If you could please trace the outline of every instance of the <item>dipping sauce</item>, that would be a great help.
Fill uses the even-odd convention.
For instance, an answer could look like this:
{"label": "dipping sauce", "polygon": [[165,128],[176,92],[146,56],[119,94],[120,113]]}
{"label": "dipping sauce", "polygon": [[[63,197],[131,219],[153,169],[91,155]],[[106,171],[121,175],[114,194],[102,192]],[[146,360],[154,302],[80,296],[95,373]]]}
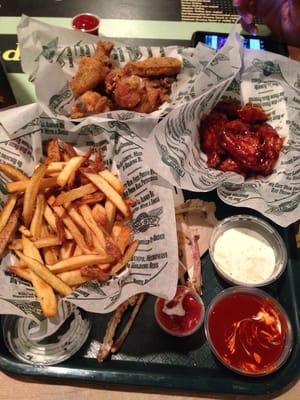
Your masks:
{"label": "dipping sauce", "polygon": [[276,262],[274,250],[271,245],[262,235],[255,231],[247,228],[232,228],[227,230],[217,238],[214,247],[214,258],[221,271],[238,281],[248,284],[255,284],[264,282],[273,274]]}
{"label": "dipping sauce", "polygon": [[98,35],[98,29],[100,22],[99,18],[96,15],[88,13],[84,13],[76,16],[72,19],[72,25],[73,29],[75,29],[83,31],[91,34]]}
{"label": "dipping sauce", "polygon": [[185,336],[190,335],[196,331],[202,324],[204,317],[204,305],[199,295],[198,295],[185,286],[178,286],[175,297],[170,301],[158,298],[155,304],[155,316],[160,327],[168,333],[174,336]]}
{"label": "dipping sauce", "polygon": [[231,288],[222,292],[219,296],[213,303],[209,310],[206,323],[206,332],[212,349],[219,359],[226,365],[238,372],[250,375],[264,375],[272,372],[279,368],[287,358],[291,349],[292,336],[289,322],[284,312],[277,302],[265,293],[257,289],[243,288]]}

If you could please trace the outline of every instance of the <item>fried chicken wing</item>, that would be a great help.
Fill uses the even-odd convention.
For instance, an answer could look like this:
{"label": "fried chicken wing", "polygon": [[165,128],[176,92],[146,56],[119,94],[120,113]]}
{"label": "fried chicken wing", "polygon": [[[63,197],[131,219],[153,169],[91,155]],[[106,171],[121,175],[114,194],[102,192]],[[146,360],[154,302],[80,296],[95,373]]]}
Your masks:
{"label": "fried chicken wing", "polygon": [[105,41],[99,41],[97,44],[95,52],[92,58],[99,60],[101,63],[110,68],[112,67],[112,61],[110,58],[110,54],[113,48],[113,44],[111,41],[107,41],[103,40]]}
{"label": "fried chicken wing", "polygon": [[125,75],[124,70],[120,68],[115,68],[117,69],[112,69],[108,74],[105,79],[104,86],[105,86],[105,90],[107,94],[111,94],[114,92],[116,85],[117,82]]}
{"label": "fried chicken wing", "polygon": [[168,95],[165,92],[165,90],[154,87],[152,85],[147,79],[134,75],[130,76],[124,76],[115,81],[114,100],[118,108],[127,109],[142,113],[150,113],[156,110],[161,104],[169,99]]}
{"label": "fried chicken wing", "polygon": [[71,118],[81,118],[89,115],[106,112],[110,110],[109,101],[107,97],[103,96],[96,92],[91,91],[87,91],[76,99],[71,109],[71,113],[70,114]]}
{"label": "fried chicken wing", "polygon": [[131,61],[126,64],[124,68],[124,72],[128,75],[137,75],[142,77],[167,76],[172,76],[178,74],[181,70],[181,61],[175,58],[169,57],[151,57],[141,61]]}
{"label": "fried chicken wing", "polygon": [[70,83],[71,88],[75,98],[79,97],[80,95],[89,90],[93,90],[99,83],[104,82],[105,79],[110,70],[108,66],[104,64],[96,58],[92,57],[82,57],[79,64],[78,71],[72,79]]}

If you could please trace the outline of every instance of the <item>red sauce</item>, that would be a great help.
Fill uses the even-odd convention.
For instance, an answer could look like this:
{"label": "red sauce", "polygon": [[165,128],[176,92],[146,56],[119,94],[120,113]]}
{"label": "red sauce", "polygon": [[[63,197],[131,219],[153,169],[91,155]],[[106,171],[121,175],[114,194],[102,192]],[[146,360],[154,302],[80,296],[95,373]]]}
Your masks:
{"label": "red sauce", "polygon": [[72,24],[73,28],[84,31],[87,31],[92,34],[98,34],[98,30],[99,20],[96,16],[89,14],[82,14],[77,16],[73,18]]}
{"label": "red sauce", "polygon": [[253,373],[269,372],[276,367],[276,363],[282,355],[287,335],[287,325],[286,320],[281,312],[272,301],[254,294],[244,293],[233,293],[217,302],[210,316],[208,324],[208,329],[212,344],[219,355],[225,363],[244,372]]}
{"label": "red sauce", "polygon": [[[184,336],[192,333],[200,326],[204,311],[203,305],[199,301],[195,295],[187,288],[182,286],[183,287],[178,287],[175,297],[169,302],[163,299],[159,299],[156,303],[156,317],[161,325],[171,334],[178,336]],[[171,311],[175,307],[182,310],[183,308],[184,315],[174,315],[177,314],[169,315],[163,309],[167,309]]]}

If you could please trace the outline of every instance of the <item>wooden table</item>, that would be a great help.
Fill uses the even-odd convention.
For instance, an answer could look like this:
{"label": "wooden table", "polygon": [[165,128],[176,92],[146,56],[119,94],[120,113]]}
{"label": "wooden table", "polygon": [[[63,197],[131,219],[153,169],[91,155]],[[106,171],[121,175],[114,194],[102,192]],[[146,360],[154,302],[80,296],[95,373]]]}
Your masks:
{"label": "wooden table", "polygon": [[[180,22],[178,15],[178,6],[179,0],[174,1],[171,8],[170,0],[166,0],[164,7],[160,5],[162,13],[158,13],[155,6],[157,0],[150,2],[142,0],[139,10],[140,14],[134,8],[130,17],[135,20],[128,19],[128,8],[134,1],[121,2],[122,6],[112,10],[115,0],[111,0],[111,6],[101,8],[100,2],[92,1],[83,10],[97,13],[103,17],[101,25],[101,32],[109,37],[163,40],[168,44],[179,42],[187,44],[194,30],[229,31],[229,24],[211,24],[195,22]],[[176,400],[209,399],[247,399],[247,397],[237,396],[224,396],[208,397],[204,395],[195,397],[183,394],[171,394],[132,392],[127,388],[121,391],[110,388],[103,388],[99,386],[92,387],[88,385],[84,387],[71,384],[67,386],[60,383],[51,384],[38,381],[31,381],[27,378],[23,379],[16,376],[12,377],[0,372],[0,400],[48,400],[58,399],[69,400],[76,399],[85,400],[103,399],[120,400],[134,399],[153,400],[157,399],[164,400],[172,399]],[[24,5],[25,9],[18,6],[14,7],[14,0],[1,6],[1,15],[15,15],[15,17],[0,17],[0,50],[5,51],[17,49],[15,32],[20,13],[24,12],[32,15],[43,16],[43,21],[63,26],[68,26],[70,22],[70,17],[80,11],[80,0],[74,0],[69,11],[63,1],[51,2],[51,8],[43,3],[43,8],[39,5],[37,0],[30,0]],[[25,76],[21,73],[18,57],[15,52],[15,58],[6,63],[12,85],[19,102],[25,104],[34,101],[33,88],[28,85]],[[257,400],[270,398],[286,400],[300,399],[300,380],[290,386],[285,392],[274,397],[256,397]],[[292,57],[300,60],[300,49],[291,48]],[[54,18],[56,14],[66,18]],[[114,14],[114,19],[109,18]]]}

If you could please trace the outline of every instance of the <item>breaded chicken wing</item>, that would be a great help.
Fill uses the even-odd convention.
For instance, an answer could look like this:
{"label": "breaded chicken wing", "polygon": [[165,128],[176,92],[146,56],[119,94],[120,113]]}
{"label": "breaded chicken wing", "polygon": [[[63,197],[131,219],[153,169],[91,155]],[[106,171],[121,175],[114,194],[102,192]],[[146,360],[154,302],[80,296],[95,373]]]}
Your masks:
{"label": "breaded chicken wing", "polygon": [[85,92],[89,90],[93,90],[99,83],[104,82],[105,78],[109,72],[110,68],[98,59],[93,57],[82,57],[79,64],[78,71],[72,79],[70,83],[71,88],[75,98],[76,98]]}
{"label": "breaded chicken wing", "polygon": [[109,101],[107,97],[103,96],[96,92],[91,91],[87,91],[76,99],[71,109],[71,113],[70,114],[71,118],[81,118],[89,115],[106,112],[110,110]]}
{"label": "breaded chicken wing", "polygon": [[96,48],[93,58],[94,58],[100,61],[107,66],[109,66],[111,69],[112,64],[112,60],[110,58],[110,54],[114,46],[112,42],[107,40],[103,40],[98,42]]}
{"label": "breaded chicken wing", "polygon": [[137,75],[142,77],[165,76],[172,76],[178,74],[181,70],[182,65],[180,60],[170,57],[151,57],[142,61],[131,61],[126,64],[124,68],[125,74],[130,75]]}
{"label": "breaded chicken wing", "polygon": [[135,75],[130,76],[123,76],[115,81],[114,100],[118,108],[127,109],[143,113],[149,113],[155,110],[165,101],[169,99],[164,90],[154,87],[149,80]]}

